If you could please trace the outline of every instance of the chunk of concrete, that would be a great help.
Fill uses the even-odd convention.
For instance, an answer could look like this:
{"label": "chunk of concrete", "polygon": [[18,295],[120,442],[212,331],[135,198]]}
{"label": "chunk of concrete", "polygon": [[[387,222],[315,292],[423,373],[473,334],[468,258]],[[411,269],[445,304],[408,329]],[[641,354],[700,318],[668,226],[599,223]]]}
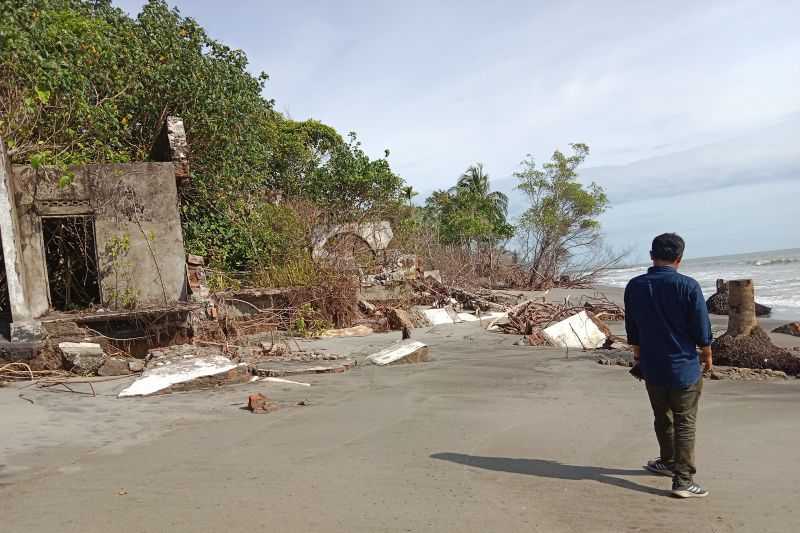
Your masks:
{"label": "chunk of concrete", "polygon": [[96,372],[103,363],[105,355],[100,344],[83,342],[79,343],[71,342],[61,342],[58,346],[65,359],[73,372],[83,374]]}
{"label": "chunk of concrete", "polygon": [[416,363],[430,361],[429,350],[428,346],[421,342],[417,341],[406,341],[394,345],[380,351],[367,357],[367,361],[379,366],[383,366],[393,364],[399,364]]}
{"label": "chunk of concrete", "polygon": [[361,337],[370,335],[375,331],[371,328],[364,325],[359,325],[347,328],[333,329],[326,330],[319,334],[319,337],[325,338],[334,337]]}
{"label": "chunk of concrete", "polygon": [[254,413],[267,413],[276,409],[278,405],[260,393],[249,395],[248,400],[248,404],[247,408]]}
{"label": "chunk of concrete", "polygon": [[581,349],[595,349],[603,346],[606,340],[606,336],[588,314],[584,310],[543,330],[543,335],[552,345],[566,348]]}
{"label": "chunk of concrete", "polygon": [[451,324],[463,322],[453,310],[448,308],[440,308],[436,309],[427,309],[422,312],[426,318],[433,326],[447,324]]}
{"label": "chunk of concrete", "polygon": [[400,330],[404,328],[413,329],[415,325],[408,311],[401,309],[393,308],[388,311],[387,316],[389,327],[394,330]]}
{"label": "chunk of concrete", "polygon": [[[227,357],[220,355],[210,355],[201,357],[177,359],[160,366],[149,367],[143,371],[142,376],[125,389],[119,393],[118,397],[145,396],[173,388],[174,386],[197,381],[197,388],[212,385],[217,385],[224,382],[240,382],[247,373],[246,363],[235,364]],[[193,387],[178,387],[183,391]]]}
{"label": "chunk of concrete", "polygon": [[128,359],[128,367],[131,372],[140,372],[144,370],[145,364],[144,360],[138,359]]}
{"label": "chunk of concrete", "polygon": [[99,368],[97,371],[98,375],[103,376],[117,376],[130,374],[131,372],[129,365],[129,359],[118,357],[108,357],[105,361]]}

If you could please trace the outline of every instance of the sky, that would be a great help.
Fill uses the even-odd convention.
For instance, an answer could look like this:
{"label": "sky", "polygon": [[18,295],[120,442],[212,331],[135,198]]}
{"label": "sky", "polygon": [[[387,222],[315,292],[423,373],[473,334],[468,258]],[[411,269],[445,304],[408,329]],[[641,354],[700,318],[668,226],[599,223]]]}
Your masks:
{"label": "sky", "polygon": [[[369,154],[378,157],[388,148],[393,169],[421,193],[451,186],[466,167],[480,160],[496,183],[509,180],[527,154],[542,162],[557,148],[567,150],[569,142],[585,142],[592,148],[586,172],[602,186],[608,186],[613,208],[602,219],[607,240],[614,247],[646,250],[653,232],[683,230],[693,257],[800,246],[792,219],[800,187],[800,150],[784,136],[800,136],[800,1],[648,2],[608,1],[395,1],[171,0],[183,14],[195,18],[211,36],[248,53],[251,71],[270,74],[264,95],[275,100],[277,109],[298,120],[316,118],[344,132],[356,131]],[[642,187],[644,179],[682,181],[681,195],[664,186]],[[114,0],[116,4],[135,16],[142,0]],[[711,157],[724,162],[724,172],[706,162]],[[778,158],[781,168],[760,172]],[[691,168],[704,152],[702,168]],[[669,177],[658,173],[658,168],[671,168]],[[759,213],[769,205],[769,217]],[[691,192],[694,183],[703,194]],[[625,192],[630,184],[638,193]]]}

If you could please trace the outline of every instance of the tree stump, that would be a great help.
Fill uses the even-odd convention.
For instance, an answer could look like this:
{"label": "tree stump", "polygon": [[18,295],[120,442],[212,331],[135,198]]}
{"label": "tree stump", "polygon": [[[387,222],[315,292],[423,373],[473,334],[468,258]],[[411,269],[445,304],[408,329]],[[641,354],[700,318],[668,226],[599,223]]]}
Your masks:
{"label": "tree stump", "polygon": [[731,280],[727,283],[728,293],[729,317],[727,334],[731,336],[736,337],[743,335],[749,335],[757,325],[753,283],[751,279],[744,279],[742,280]]}

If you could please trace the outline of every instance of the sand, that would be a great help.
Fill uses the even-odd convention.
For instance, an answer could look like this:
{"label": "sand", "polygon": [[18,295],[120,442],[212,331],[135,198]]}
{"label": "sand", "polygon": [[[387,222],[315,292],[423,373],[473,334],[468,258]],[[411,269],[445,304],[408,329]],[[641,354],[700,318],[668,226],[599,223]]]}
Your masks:
{"label": "sand", "polygon": [[[592,355],[512,345],[518,337],[486,332],[471,323],[413,330],[413,338],[429,344],[433,362],[389,367],[362,365],[344,374],[307,376],[312,387],[262,382],[155,397],[116,399],[129,379],[98,384],[99,397],[15,387],[0,388],[0,464],[0,517],[3,532],[242,532],[265,531],[298,532],[487,532],[753,531],[792,532],[800,530],[800,486],[792,473],[800,472],[798,406],[800,402],[800,380],[757,382],[706,381],[699,422],[698,479],[713,492],[707,500],[681,501],[668,497],[669,479],[648,475],[640,466],[658,453],[645,390],[624,368],[599,366]],[[398,333],[320,340],[308,344],[361,359],[399,339]],[[249,395],[261,392],[283,406],[271,414],[253,415],[242,409]]]}

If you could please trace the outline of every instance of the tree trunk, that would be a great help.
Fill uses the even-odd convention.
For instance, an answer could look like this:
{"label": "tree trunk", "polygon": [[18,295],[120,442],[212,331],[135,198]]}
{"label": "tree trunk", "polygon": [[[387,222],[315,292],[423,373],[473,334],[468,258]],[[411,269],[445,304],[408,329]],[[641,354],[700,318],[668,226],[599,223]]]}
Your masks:
{"label": "tree trunk", "polygon": [[728,293],[729,317],[727,334],[731,336],[749,335],[757,323],[755,311],[754,290],[752,280],[748,279],[742,280],[731,280],[727,283]]}

